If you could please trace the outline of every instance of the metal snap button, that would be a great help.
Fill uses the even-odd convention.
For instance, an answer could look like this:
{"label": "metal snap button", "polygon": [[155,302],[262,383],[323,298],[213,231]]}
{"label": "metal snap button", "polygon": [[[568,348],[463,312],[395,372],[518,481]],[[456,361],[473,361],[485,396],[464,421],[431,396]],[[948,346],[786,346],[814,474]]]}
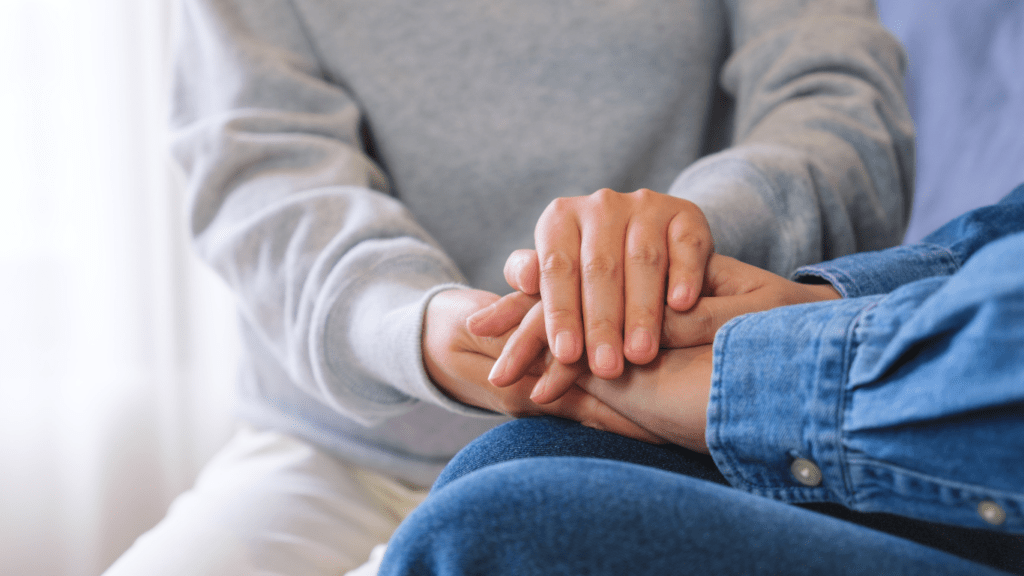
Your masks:
{"label": "metal snap button", "polygon": [[986,522],[992,525],[1001,525],[1006,519],[1006,513],[999,505],[994,502],[986,500],[979,503],[977,510],[982,519]]}
{"label": "metal snap button", "polygon": [[809,460],[801,458],[794,460],[791,466],[791,473],[798,482],[806,486],[812,487],[820,485],[822,481],[822,473],[818,466]]}

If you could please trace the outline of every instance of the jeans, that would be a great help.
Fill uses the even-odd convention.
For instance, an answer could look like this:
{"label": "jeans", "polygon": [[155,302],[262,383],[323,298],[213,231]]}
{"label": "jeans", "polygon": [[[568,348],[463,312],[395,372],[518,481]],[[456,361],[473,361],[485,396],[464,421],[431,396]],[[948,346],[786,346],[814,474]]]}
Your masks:
{"label": "jeans", "polygon": [[395,531],[379,573],[384,576],[396,574],[727,574],[1002,574],[993,565],[1020,571],[1004,553],[1020,540],[989,532],[927,523],[884,514],[859,514],[831,505],[795,506],[742,492],[726,485],[710,458],[670,446],[653,446],[550,417],[513,421],[487,433],[456,456],[434,486],[429,498]]}

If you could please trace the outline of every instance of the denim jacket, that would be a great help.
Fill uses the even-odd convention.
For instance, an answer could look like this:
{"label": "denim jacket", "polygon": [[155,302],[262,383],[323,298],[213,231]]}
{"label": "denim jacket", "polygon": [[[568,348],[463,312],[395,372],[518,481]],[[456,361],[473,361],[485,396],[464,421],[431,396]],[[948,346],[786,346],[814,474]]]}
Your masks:
{"label": "denim jacket", "polygon": [[714,342],[714,368],[708,413],[707,442],[715,462],[734,487],[788,502],[835,502],[861,512],[885,512],[924,520],[1016,534],[1024,533],[1024,188],[1022,184],[996,205],[968,212],[916,244],[849,256],[797,270],[793,278],[805,282],[831,282],[844,299],[782,308],[735,318],[720,330]]}

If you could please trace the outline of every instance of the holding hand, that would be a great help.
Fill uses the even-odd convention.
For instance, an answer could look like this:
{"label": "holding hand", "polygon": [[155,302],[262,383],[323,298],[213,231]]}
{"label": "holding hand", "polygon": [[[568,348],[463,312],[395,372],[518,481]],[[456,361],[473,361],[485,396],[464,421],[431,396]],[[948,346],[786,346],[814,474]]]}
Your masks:
{"label": "holding hand", "polygon": [[705,345],[695,347],[662,351],[656,360],[644,366],[629,366],[620,378],[610,381],[592,376],[580,379],[579,386],[615,410],[646,429],[672,443],[699,452],[708,453],[705,435],[713,362],[712,346]]}
{"label": "holding hand", "polygon": [[506,388],[496,388],[487,381],[487,376],[508,338],[508,334],[485,337],[475,336],[466,328],[466,317],[496,301],[498,296],[488,292],[473,290],[448,290],[435,295],[428,306],[422,342],[424,363],[431,378],[438,387],[450,397],[463,403],[518,417],[545,414],[574,420],[595,428],[602,429],[645,441],[658,443],[663,441],[628,420],[580,388],[568,386],[560,398],[544,406],[532,402],[528,397],[544,368],[545,358],[541,356],[519,377]]}
{"label": "holding hand", "polygon": [[[683,312],[666,309],[660,338],[662,348],[680,348],[712,343],[717,330],[729,320],[742,314],[767,310],[781,306],[840,298],[839,294],[828,284],[813,285],[797,283],[726,256],[713,254],[709,261],[703,285],[703,295],[693,307]],[[544,352],[546,341],[542,303],[520,291],[502,298],[470,318],[469,327],[476,335],[485,336],[503,333],[521,323],[516,331],[507,337],[507,342],[491,374],[491,383],[503,387],[520,377],[528,365]],[[531,397],[536,402],[542,404],[558,399],[586,371],[577,366],[562,366],[552,363],[538,382]],[[506,276],[514,286],[531,275],[529,251],[519,251],[511,256],[506,267]]]}
{"label": "holding hand", "polygon": [[681,312],[667,310],[663,327],[662,338],[667,347],[678,348],[712,343],[717,332],[727,321],[744,314],[763,311],[783,306],[828,300],[839,299],[841,295],[829,284],[806,284],[794,282],[762,269],[716,253],[709,261],[705,278],[703,295],[691,309]]}
{"label": "holding hand", "polygon": [[700,292],[705,265],[714,248],[710,228],[701,210],[692,202],[644,189],[624,195],[605,188],[588,196],[554,199],[541,216],[535,229],[537,286],[525,286],[527,295],[539,293],[545,304],[543,311],[546,338],[556,359],[567,366],[580,359],[585,349],[590,370],[599,377],[614,378],[623,373],[624,359],[637,365],[652,361],[658,352],[665,299],[672,310],[683,311],[694,305]]}

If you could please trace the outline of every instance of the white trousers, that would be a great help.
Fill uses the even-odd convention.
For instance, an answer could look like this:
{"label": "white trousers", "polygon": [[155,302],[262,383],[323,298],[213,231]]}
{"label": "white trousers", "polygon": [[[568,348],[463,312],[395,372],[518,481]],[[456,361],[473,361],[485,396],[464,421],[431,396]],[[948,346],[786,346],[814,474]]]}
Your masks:
{"label": "white trousers", "polygon": [[104,576],[227,576],[240,575],[339,576],[358,567],[357,575],[374,574],[384,547],[374,551],[375,546],[386,542],[403,518],[426,497],[427,489],[413,489],[389,477],[341,461],[303,441],[281,433],[242,428],[204,469],[192,489],[182,494],[172,504],[165,519],[144,535],[106,572]]}

